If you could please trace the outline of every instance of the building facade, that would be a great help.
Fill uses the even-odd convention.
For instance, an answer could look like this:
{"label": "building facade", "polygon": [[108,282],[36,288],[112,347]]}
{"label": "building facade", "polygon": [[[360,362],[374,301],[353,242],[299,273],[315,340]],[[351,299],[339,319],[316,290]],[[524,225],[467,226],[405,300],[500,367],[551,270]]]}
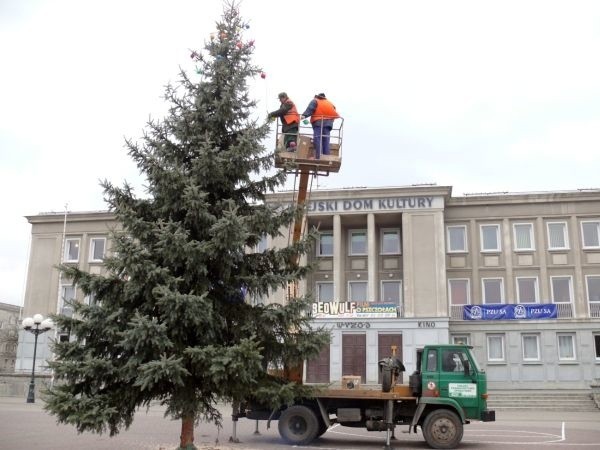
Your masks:
{"label": "building facade", "polygon": [[18,340],[18,334],[20,322],[21,307],[14,305],[0,302],[0,373],[14,373]]}
{"label": "building facade", "polygon": [[[585,389],[600,375],[600,190],[537,193],[473,195],[452,198],[451,187],[423,185],[391,188],[365,188],[312,191],[308,204],[307,227],[320,230],[315,250],[306,260],[316,268],[300,289],[313,295],[313,325],[331,330],[332,342],[316,360],[307,362],[304,375],[307,382],[339,382],[344,375],[359,375],[365,384],[379,383],[378,360],[390,354],[393,345],[410,373],[415,367],[415,349],[429,343],[463,342],[472,345],[482,367],[487,371],[489,386],[494,389]],[[61,311],[61,299],[70,296],[86,302],[68,280],[61,280],[54,267],[61,259],[94,272],[103,270],[98,248],[109,249],[108,230],[117,225],[108,213],[75,213],[67,216],[49,214],[27,217],[32,225],[32,243],[24,315]],[[270,195],[269,202],[289,203],[293,193],[286,192]],[[287,231],[278,239],[267,238],[265,246],[287,246]],[[27,367],[26,342],[22,342],[18,366]],[[266,301],[286,302],[284,290],[273,293]]]}
{"label": "building facade", "polygon": [[[44,213],[26,217],[32,227],[30,251],[23,312],[23,317],[31,317],[38,313],[46,317],[53,313],[72,314],[72,310],[68,304],[70,300],[88,301],[70,280],[63,278],[56,267],[61,263],[72,264],[92,273],[102,273],[104,257],[109,245],[108,237],[111,230],[119,226],[112,214],[105,212],[79,212],[75,213]],[[50,348],[51,341],[69,337],[60,330],[55,329],[39,335],[35,372],[41,374],[48,373],[46,362],[52,355]],[[34,335],[20,329],[15,372],[31,372],[33,359]]]}
{"label": "building facade", "polygon": [[[307,227],[318,227],[320,238],[310,262],[315,264],[316,270],[306,283],[306,289],[314,294],[313,312],[315,325],[332,329],[332,343],[317,360],[307,363],[306,380],[317,382],[338,382],[343,375],[360,375],[364,384],[379,382],[378,360],[389,355],[391,345],[395,345],[409,373],[415,368],[415,349],[429,343],[463,342],[473,346],[476,356],[487,372],[490,387],[499,389],[588,388],[591,381],[600,376],[600,191],[476,195],[451,197],[451,187],[414,186],[382,189],[370,188],[311,192]],[[272,201],[286,202],[286,194],[277,194]]]}

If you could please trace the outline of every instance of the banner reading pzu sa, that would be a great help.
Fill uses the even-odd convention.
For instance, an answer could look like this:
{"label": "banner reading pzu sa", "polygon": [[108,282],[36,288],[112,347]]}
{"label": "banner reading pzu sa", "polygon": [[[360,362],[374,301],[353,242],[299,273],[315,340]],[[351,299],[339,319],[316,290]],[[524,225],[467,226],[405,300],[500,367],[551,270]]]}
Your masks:
{"label": "banner reading pzu sa", "polygon": [[507,304],[505,305],[467,305],[463,306],[463,320],[526,320],[549,319],[556,319],[558,315],[558,309],[556,304],[533,304],[529,305],[517,304]]}

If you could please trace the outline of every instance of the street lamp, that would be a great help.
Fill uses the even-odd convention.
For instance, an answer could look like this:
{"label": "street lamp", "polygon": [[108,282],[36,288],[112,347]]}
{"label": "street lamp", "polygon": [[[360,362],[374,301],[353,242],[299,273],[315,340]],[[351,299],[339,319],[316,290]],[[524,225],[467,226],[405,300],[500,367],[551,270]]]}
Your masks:
{"label": "street lamp", "polygon": [[42,334],[52,329],[53,325],[51,319],[44,319],[41,314],[35,314],[32,319],[30,316],[22,320],[22,325],[25,330],[30,332],[35,335],[34,344],[34,350],[33,357],[32,372],[27,399],[27,403],[35,403],[35,396],[34,392],[35,388],[35,366],[37,346],[38,335]]}

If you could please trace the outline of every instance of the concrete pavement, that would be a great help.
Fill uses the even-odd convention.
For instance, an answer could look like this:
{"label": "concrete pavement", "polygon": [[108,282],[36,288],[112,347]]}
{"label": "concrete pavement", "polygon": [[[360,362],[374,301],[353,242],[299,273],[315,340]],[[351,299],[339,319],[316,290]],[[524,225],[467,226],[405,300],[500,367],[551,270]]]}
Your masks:
{"label": "concrete pavement", "polygon": [[[97,450],[112,449],[151,450],[171,450],[177,448],[180,431],[180,422],[164,418],[164,409],[159,406],[153,407],[147,412],[143,410],[138,412],[131,427],[111,438],[108,434],[98,435],[90,433],[78,434],[74,426],[57,424],[56,418],[43,410],[43,402],[37,398],[35,404],[27,404],[24,398],[0,397],[0,450],[10,450],[21,448],[47,450],[72,450],[84,448]],[[228,440],[231,435],[231,409],[224,405],[222,409],[224,427],[220,430],[213,424],[199,424],[195,430],[195,443],[201,449],[231,450]],[[255,426],[249,421],[240,421],[240,431],[251,434]],[[236,445],[235,450],[245,449],[243,445]]]}
{"label": "concrete pavement", "polygon": [[[39,399],[33,404],[27,404],[24,398],[0,397],[0,450],[11,450],[19,448],[47,450],[72,450],[84,448],[96,450],[172,450],[177,447],[180,430],[180,422],[164,418],[164,408],[157,406],[138,412],[131,427],[112,438],[107,435],[78,434],[73,426],[58,425],[55,418],[42,409],[43,403]],[[465,426],[465,435],[460,448],[468,449],[505,450],[547,448],[548,445],[567,449],[573,446],[592,448],[600,448],[600,412],[520,411],[496,411],[496,422],[486,423],[475,423]],[[256,422],[241,418],[237,423],[237,433],[240,443],[230,443],[229,439],[232,434],[231,407],[222,404],[223,426],[220,430],[213,424],[200,423],[195,429],[196,446],[204,450],[288,450],[295,448],[284,444],[277,431],[277,422],[273,422],[268,431],[264,420],[259,423],[260,435],[254,434]],[[382,449],[384,434],[371,432],[361,429],[335,426],[322,437],[303,449],[337,450],[342,449]],[[421,434],[402,434],[406,427],[398,427],[396,434],[398,438],[393,447],[397,449],[413,448],[422,449],[426,447]]]}

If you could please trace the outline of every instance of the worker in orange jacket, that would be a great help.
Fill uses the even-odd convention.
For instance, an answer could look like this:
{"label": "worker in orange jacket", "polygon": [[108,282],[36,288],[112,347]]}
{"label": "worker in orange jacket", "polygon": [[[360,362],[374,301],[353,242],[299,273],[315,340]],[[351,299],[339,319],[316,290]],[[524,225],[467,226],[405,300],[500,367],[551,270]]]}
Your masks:
{"label": "worker in orange jacket", "polygon": [[284,145],[287,151],[295,151],[300,119],[295,105],[285,92],[278,93],[278,95],[281,105],[279,109],[269,113],[267,117],[272,118],[280,117],[282,124],[282,131],[284,138]]}
{"label": "worker in orange jacket", "polygon": [[324,93],[318,93],[309,104],[307,108],[302,115],[302,118],[309,117],[313,128],[313,140],[315,151],[315,158],[320,159],[321,154],[326,155],[330,155],[330,136],[333,125],[335,119],[340,117],[336,110],[335,106],[327,99]]}

